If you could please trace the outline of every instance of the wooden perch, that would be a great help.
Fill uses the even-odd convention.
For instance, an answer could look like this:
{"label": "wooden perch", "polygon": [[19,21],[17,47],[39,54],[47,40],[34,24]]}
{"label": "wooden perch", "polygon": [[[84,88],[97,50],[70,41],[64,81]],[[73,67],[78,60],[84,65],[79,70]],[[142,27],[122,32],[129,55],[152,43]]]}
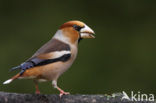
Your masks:
{"label": "wooden perch", "polygon": [[60,98],[59,96],[54,94],[55,95],[48,95],[40,94],[42,95],[30,94],[24,94],[12,93],[0,92],[0,103],[155,103],[153,102],[134,102],[126,100],[121,100],[122,96],[122,94],[117,94],[116,96],[116,94],[111,96],[107,95],[83,95],[79,94],[75,95],[65,95]]}

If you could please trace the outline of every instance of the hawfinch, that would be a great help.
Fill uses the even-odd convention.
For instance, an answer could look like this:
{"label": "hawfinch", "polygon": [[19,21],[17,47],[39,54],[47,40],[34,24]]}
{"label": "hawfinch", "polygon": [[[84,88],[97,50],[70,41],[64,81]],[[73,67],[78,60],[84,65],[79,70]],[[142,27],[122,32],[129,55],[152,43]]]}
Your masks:
{"label": "hawfinch", "polygon": [[65,72],[73,63],[77,55],[78,49],[78,44],[82,38],[96,38],[93,36],[94,32],[94,31],[84,23],[80,21],[69,21],[60,26],[60,27],[50,41],[49,41],[45,44],[30,58],[23,63],[18,66],[11,69],[11,71],[18,69],[20,70],[20,72],[8,80],[7,80],[2,84],[8,84],[14,80],[17,79],[23,79],[21,78],[27,79],[31,79],[33,80],[35,84],[36,92],[34,93],[39,94],[40,92],[38,87],[38,83],[41,82],[48,81],[52,81],[52,85],[60,92],[60,96],[64,95],[69,94],[68,92],[64,92],[62,89],[57,86],[57,80],[61,74]]}

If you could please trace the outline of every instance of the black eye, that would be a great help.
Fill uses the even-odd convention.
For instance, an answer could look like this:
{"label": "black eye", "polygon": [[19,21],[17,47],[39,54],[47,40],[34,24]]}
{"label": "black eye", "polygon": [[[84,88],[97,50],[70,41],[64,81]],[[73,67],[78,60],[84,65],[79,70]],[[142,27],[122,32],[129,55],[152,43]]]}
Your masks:
{"label": "black eye", "polygon": [[73,25],[73,28],[78,31],[82,30],[80,29],[82,28],[84,28],[77,25]]}

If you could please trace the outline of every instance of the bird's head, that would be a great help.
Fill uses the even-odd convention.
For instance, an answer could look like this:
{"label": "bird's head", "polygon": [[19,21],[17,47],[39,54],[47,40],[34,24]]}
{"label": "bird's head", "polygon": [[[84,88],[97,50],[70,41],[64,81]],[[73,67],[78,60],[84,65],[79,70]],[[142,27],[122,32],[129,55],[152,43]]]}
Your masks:
{"label": "bird's head", "polygon": [[61,35],[67,39],[70,40],[71,43],[75,43],[80,42],[78,41],[84,38],[95,38],[93,34],[95,34],[93,30],[88,26],[84,23],[80,21],[70,21],[68,22],[67,22],[60,26],[59,31],[61,31],[61,33],[59,33],[59,34],[61,38]]}

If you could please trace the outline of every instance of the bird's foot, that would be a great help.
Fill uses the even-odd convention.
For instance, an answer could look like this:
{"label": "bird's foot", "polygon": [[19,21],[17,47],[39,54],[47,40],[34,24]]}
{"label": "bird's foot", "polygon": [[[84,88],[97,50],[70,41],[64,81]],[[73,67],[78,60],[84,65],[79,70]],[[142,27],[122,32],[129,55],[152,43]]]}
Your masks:
{"label": "bird's foot", "polygon": [[71,93],[68,92],[60,91],[60,95],[59,93],[60,99],[63,95],[67,95]]}
{"label": "bird's foot", "polygon": [[67,95],[71,93],[67,92],[66,92],[57,86],[56,81],[53,81],[54,88],[55,88],[61,93],[59,94],[60,98],[64,95]]}
{"label": "bird's foot", "polygon": [[36,91],[35,94],[40,94],[40,91]]}

